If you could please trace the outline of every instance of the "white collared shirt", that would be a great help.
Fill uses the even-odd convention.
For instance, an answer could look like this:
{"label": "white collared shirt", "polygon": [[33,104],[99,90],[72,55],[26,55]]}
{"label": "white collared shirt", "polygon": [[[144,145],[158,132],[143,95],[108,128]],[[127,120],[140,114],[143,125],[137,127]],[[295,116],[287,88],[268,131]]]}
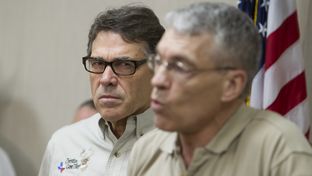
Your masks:
{"label": "white collared shirt", "polygon": [[137,140],[140,137],[152,129],[153,127],[152,112],[149,110],[135,117],[128,117],[126,128],[122,136],[118,139],[114,136],[107,124],[98,113],[87,119],[62,128],[54,133],[49,142],[41,164],[39,176],[126,176],[129,155],[133,145]]}

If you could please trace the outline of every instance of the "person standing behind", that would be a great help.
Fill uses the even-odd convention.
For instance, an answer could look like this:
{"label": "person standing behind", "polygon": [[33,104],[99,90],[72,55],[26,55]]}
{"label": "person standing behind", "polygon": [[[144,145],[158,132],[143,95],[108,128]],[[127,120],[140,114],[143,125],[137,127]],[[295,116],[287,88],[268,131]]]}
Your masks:
{"label": "person standing behind", "polygon": [[87,99],[89,100],[84,101],[77,109],[75,113],[73,121],[74,123],[84,119],[88,118],[97,113],[94,103],[92,99]]}
{"label": "person standing behind", "polygon": [[151,107],[155,113],[155,125],[159,128],[142,137],[133,148],[129,162],[128,170],[128,176],[156,176],[160,175],[173,176],[187,175],[192,176],[293,176],[312,176],[312,149],[301,132],[294,124],[277,114],[269,111],[257,110],[246,106],[244,101],[249,92],[251,83],[259,65],[260,41],[258,31],[249,17],[235,7],[220,3],[213,3],[205,2],[196,4],[168,13],[167,20],[169,26],[157,47],[157,54],[149,59],[149,65],[155,73],[152,82]]}
{"label": "person standing behind", "polygon": [[54,133],[48,144],[38,176],[67,175],[94,176],[125,176],[127,171],[128,159],[130,152],[135,141],[153,128],[152,114],[149,109],[151,88],[150,81],[152,74],[147,65],[147,56],[155,52],[155,48],[165,30],[152,10],[146,7],[139,5],[128,5],[115,9],[111,9],[101,13],[97,16],[89,32],[87,54],[82,60],[85,70],[90,73],[91,92],[96,109],[98,113],[87,119],[63,128]]}

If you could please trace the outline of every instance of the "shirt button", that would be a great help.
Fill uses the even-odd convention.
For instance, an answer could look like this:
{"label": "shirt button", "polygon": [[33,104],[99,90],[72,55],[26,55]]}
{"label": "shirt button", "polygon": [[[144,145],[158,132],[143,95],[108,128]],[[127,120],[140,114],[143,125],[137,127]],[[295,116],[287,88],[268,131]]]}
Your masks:
{"label": "shirt button", "polygon": [[117,158],[120,157],[121,154],[118,152],[117,152],[113,155]]}

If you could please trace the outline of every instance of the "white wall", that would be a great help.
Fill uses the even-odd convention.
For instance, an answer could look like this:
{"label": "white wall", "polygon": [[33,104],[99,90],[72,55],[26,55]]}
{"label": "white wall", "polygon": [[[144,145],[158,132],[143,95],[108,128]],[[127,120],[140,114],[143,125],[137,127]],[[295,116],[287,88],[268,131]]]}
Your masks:
{"label": "white wall", "polygon": [[[0,145],[8,151],[17,170],[18,175],[27,176],[32,176],[36,175],[47,141],[55,130],[71,122],[76,106],[90,95],[88,77],[81,63],[81,57],[86,54],[87,35],[90,26],[97,13],[108,7],[112,7],[136,1],[113,0],[30,0],[0,0]],[[307,32],[312,30],[312,22],[307,19],[311,15],[312,3],[308,0],[298,0],[300,22],[303,39],[303,46],[306,65],[309,93],[311,94],[312,61],[308,59],[312,56],[312,38]],[[161,21],[168,10],[200,0],[153,0],[145,1],[141,0],[146,4],[154,9]],[[222,0],[235,5],[237,0]]]}

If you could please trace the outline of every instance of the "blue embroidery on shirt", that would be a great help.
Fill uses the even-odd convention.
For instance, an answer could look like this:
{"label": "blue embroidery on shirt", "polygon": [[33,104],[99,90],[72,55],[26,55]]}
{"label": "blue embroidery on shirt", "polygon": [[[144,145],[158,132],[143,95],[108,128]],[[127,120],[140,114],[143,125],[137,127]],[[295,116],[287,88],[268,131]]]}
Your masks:
{"label": "blue embroidery on shirt", "polygon": [[60,162],[59,167],[58,165],[58,170],[59,170],[61,174],[65,169],[63,166],[63,162]]}

